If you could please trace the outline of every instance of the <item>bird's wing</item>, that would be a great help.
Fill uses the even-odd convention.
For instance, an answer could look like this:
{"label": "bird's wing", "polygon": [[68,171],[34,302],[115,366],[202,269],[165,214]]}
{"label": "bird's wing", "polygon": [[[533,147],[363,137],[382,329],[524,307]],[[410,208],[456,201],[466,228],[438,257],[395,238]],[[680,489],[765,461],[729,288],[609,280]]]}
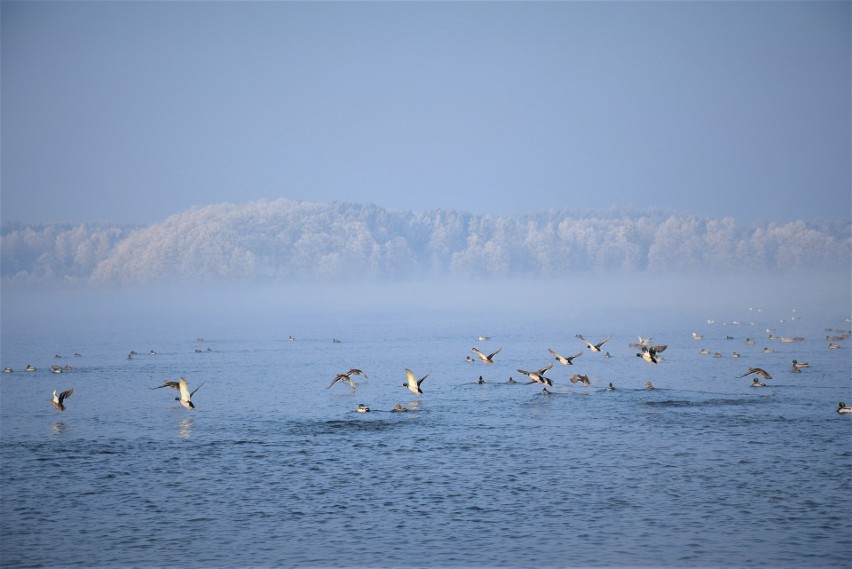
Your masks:
{"label": "bird's wing", "polygon": [[492,358],[499,353],[502,349],[503,348],[498,348],[496,351],[490,354],[489,354],[488,358],[490,359]]}
{"label": "bird's wing", "polygon": [[159,386],[151,388],[148,388],[152,390],[157,389],[159,389],[165,387],[169,387],[174,389],[179,390],[179,386],[178,382],[173,381],[165,380],[163,384]]}
{"label": "bird's wing", "polygon": [[71,388],[59,394],[58,400],[60,404],[63,402],[65,398],[70,397],[73,393],[73,388]]}
{"label": "bird's wing", "polygon": [[609,336],[607,337],[595,346],[599,348],[608,341],[611,337],[612,336]]}
{"label": "bird's wing", "polygon": [[593,348],[593,344],[584,338],[582,335],[578,334],[575,336],[578,338],[591,348],[592,346]]}
{"label": "bird's wing", "polygon": [[657,353],[660,353],[666,350],[667,346],[668,345],[656,345],[651,347],[652,350]]}
{"label": "bird's wing", "polygon": [[180,399],[185,401],[189,401],[191,399],[191,395],[189,391],[187,383],[184,377],[180,377],[179,382]]}
{"label": "bird's wing", "polygon": [[431,373],[431,371],[429,372],[417,381],[417,385],[419,388],[419,386]]}
{"label": "bird's wing", "polygon": [[536,372],[540,375],[542,375],[545,373],[553,367],[553,363],[552,362],[540,369]]}
{"label": "bird's wing", "polygon": [[405,370],[406,374],[407,382],[409,386],[416,386],[417,384],[416,378],[414,374],[411,370],[406,368]]}
{"label": "bird's wing", "polygon": [[190,399],[193,394],[198,391],[198,389],[204,385],[204,382],[201,383],[203,384],[201,384],[197,387],[190,393]]}
{"label": "bird's wing", "polygon": [[548,351],[554,356],[558,359],[567,359],[565,358],[556,352],[552,349],[548,348]]}

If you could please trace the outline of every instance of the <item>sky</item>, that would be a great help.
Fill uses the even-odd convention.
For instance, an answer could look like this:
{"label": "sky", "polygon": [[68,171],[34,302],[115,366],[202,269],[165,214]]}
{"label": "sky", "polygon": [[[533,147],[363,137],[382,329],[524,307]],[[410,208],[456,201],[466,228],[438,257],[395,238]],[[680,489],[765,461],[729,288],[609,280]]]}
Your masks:
{"label": "sky", "polygon": [[0,3],[0,112],[0,217],[1,221],[155,223],[191,207],[279,198],[367,203],[400,210],[456,209],[480,214],[509,215],[553,209],[586,212],[614,208],[657,209],[750,221],[852,218],[852,86],[852,20],[849,2],[73,2],[4,2]]}

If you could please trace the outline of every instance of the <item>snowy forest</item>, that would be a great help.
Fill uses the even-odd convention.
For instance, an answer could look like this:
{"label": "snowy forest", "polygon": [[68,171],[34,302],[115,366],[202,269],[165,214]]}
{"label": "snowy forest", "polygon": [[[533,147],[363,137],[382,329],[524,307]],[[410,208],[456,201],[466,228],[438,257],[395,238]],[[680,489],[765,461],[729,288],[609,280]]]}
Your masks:
{"label": "snowy forest", "polygon": [[148,226],[131,226],[103,223],[4,224],[0,229],[2,248],[0,271],[4,284],[100,286],[143,284],[157,282],[295,281],[440,278],[444,276],[485,277],[557,277],[578,273],[645,273],[706,270],[719,272],[848,268],[852,243],[848,221],[805,221],[741,224],[731,218],[717,219],[661,212],[611,211],[581,214],[553,211],[507,217],[438,210],[422,212],[396,211],[368,204],[282,200],[197,207]]}

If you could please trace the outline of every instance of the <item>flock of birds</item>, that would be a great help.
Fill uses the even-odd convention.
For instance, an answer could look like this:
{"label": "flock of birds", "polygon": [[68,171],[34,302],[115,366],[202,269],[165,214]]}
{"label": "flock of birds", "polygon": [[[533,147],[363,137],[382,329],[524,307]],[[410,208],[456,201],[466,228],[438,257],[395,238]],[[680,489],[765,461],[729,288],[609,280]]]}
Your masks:
{"label": "flock of birds", "polygon": [[[638,350],[635,355],[653,366],[664,360],[660,355],[668,348],[666,344],[654,344],[652,339],[639,336],[638,341],[628,345]],[[149,389],[171,388],[180,394],[174,399],[188,410],[196,409],[191,397],[205,384],[203,382],[190,392],[188,382],[183,376],[176,381],[167,379],[160,385]],[[547,388],[553,386],[553,381],[545,374],[554,367],[552,361],[541,368],[533,371],[517,368],[517,372],[530,378],[528,384],[540,384],[544,394],[550,393]],[[354,391],[357,385],[351,376],[369,377],[362,369],[351,368],[345,372],[336,374],[329,385],[328,390],[339,383],[346,383]],[[402,385],[416,395],[423,396],[422,384],[429,376],[431,372],[419,378],[412,370],[405,368],[406,381]],[[764,380],[772,379],[771,374],[761,367],[752,367],[737,378],[753,376],[751,387],[765,387]],[[74,392],[72,387],[59,393],[54,389],[50,402],[59,413],[67,409],[65,402]],[[840,348],[839,342],[850,338],[852,331],[847,330],[825,329],[836,334],[826,336],[829,350]],[[610,335],[595,344],[578,333],[576,337],[593,353],[602,353],[607,359],[611,355],[604,351],[603,347],[610,339]],[[565,366],[572,366],[575,359],[583,355],[582,350],[569,356],[564,356],[552,349],[547,349],[555,361]],[[473,346],[471,350],[483,364],[494,364],[496,356],[501,352],[502,347],[488,354]],[[591,381],[587,375],[575,373],[568,380],[573,384],[590,387]],[[792,359],[791,373],[800,373],[803,368],[809,367],[809,363]],[[770,340],[779,340],[784,343],[802,341],[803,337],[777,337],[768,330]],[[852,414],[852,407],[847,407],[844,402],[839,402],[836,411],[841,414]],[[52,365],[51,372],[60,373],[72,370],[71,366]],[[370,412],[370,408],[365,404],[359,404],[355,410],[360,413]],[[402,412],[410,410],[397,403],[392,410]],[[25,370],[30,373],[38,370],[35,366],[28,364]],[[649,380],[645,385],[645,390],[654,390],[653,384]],[[693,331],[693,339],[702,340],[703,336]],[[490,341],[490,336],[478,336],[480,341]],[[614,384],[608,383],[607,390],[615,390]],[[754,340],[747,337],[746,344],[755,344]],[[14,369],[6,367],[3,371],[11,374]],[[128,358],[139,355],[131,350]],[[486,383],[480,374],[478,383]],[[470,356],[466,356],[468,362],[476,361]],[[510,376],[508,383],[517,383]],[[739,357],[738,352],[733,352],[732,357]],[[710,353],[703,348],[700,353]],[[714,357],[722,357],[717,351]],[[80,357],[80,353],[75,353],[74,357]],[[149,354],[157,354],[153,349]],[[204,342],[200,337],[197,342]],[[335,338],[333,343],[340,343]],[[290,340],[296,339],[290,335]]]}
{"label": "flock of birds", "polygon": [[[634,355],[653,365],[661,363],[664,359],[659,355],[667,349],[666,344],[652,344],[653,339],[638,336],[638,342],[628,344],[639,351]],[[518,368],[517,371],[530,379],[529,384],[541,384],[543,393],[550,393],[547,388],[553,386],[553,381],[545,374],[554,366],[552,361],[538,370],[531,371]],[[752,379],[751,387],[759,388],[768,385],[760,379],[767,380],[772,379],[771,374],[761,367],[751,367],[744,374],[735,377],[742,378],[753,375],[758,376]],[[421,384],[430,375],[429,373],[418,379],[413,371],[405,368],[406,380],[402,385],[418,396],[423,394]],[[356,375],[367,377],[363,371],[354,368],[344,373],[337,374],[328,387],[332,387],[339,382],[347,382],[353,391],[357,388],[351,376]],[[594,343],[577,333],[576,338],[582,341],[591,352],[603,353],[606,358],[610,357],[609,352],[604,352],[603,347],[612,337],[608,336],[599,342]],[[836,342],[848,339],[852,335],[852,331],[826,329],[840,334],[827,336],[829,350],[841,347]],[[494,358],[501,352],[501,348],[487,354],[474,346],[471,350],[483,364],[495,364]],[[561,364],[567,366],[573,365],[573,360],[583,355],[582,350],[570,356],[564,356],[549,347],[548,352]],[[573,384],[591,386],[591,381],[587,375],[575,373],[568,380]],[[809,363],[792,359],[791,373],[800,373],[803,368],[809,367]],[[802,341],[804,337],[780,338],[776,337],[768,330],[770,340],[780,340],[785,343]],[[852,409],[843,402],[838,402],[837,413],[842,414],[852,413]],[[371,411],[367,405],[359,404],[355,410],[362,413]],[[645,390],[654,390],[653,383],[649,381],[645,383]],[[396,411],[408,411],[398,403],[392,410]],[[693,331],[692,336],[695,340],[702,340],[703,336]],[[488,336],[479,336],[479,341],[487,341],[492,338]],[[616,388],[610,382],[607,387],[608,392]],[[477,383],[486,383],[480,374]],[[754,344],[754,340],[748,337],[746,344]],[[467,355],[466,360],[470,362],[477,361]],[[507,383],[517,383],[510,376]],[[739,357],[739,353],[733,352],[732,357]],[[703,348],[700,353],[710,353]],[[717,351],[714,357],[722,357]],[[728,335],[727,339],[734,339]]]}

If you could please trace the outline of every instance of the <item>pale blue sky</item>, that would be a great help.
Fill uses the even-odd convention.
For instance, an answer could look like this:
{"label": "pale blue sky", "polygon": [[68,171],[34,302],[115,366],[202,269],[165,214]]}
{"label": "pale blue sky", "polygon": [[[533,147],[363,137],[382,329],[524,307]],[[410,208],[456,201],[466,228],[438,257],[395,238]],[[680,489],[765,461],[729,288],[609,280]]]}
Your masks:
{"label": "pale blue sky", "polygon": [[478,213],[511,214],[555,208],[583,211],[629,206],[762,221],[851,217],[850,2],[442,2],[438,3],[362,2],[2,2],[2,215],[2,220],[154,222],[193,206],[280,198],[369,202],[396,209],[459,209]]}

